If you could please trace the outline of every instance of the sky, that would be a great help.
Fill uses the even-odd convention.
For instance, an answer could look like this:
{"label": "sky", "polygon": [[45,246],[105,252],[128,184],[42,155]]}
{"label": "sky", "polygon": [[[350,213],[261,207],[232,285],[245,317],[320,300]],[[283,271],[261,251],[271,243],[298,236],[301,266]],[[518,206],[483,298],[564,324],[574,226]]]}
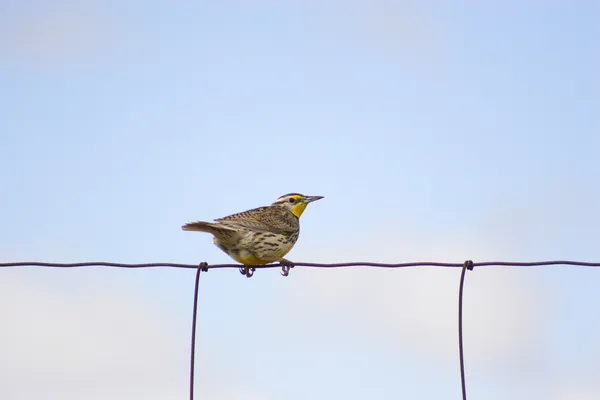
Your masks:
{"label": "sky", "polygon": [[[297,262],[534,261],[557,259],[598,261],[600,110],[600,5],[591,1],[538,0],[491,2],[393,1],[160,1],[4,1],[0,3],[0,124],[0,261],[230,263],[207,234],[181,231],[185,222],[211,219],[263,205],[290,191],[326,197],[304,211],[300,239],[287,258]],[[275,270],[260,270],[249,280],[234,270],[211,270],[200,278],[196,387],[197,397],[221,400],[328,399],[461,399],[456,325],[459,269],[419,268],[393,270],[358,268],[327,270],[298,267],[285,279]],[[0,399],[187,399],[188,370],[194,271],[170,269],[125,270],[95,267],[65,270],[26,267],[0,269]],[[600,399],[599,269],[557,266],[534,268],[478,268],[466,275],[464,305],[465,364],[469,399]]]}

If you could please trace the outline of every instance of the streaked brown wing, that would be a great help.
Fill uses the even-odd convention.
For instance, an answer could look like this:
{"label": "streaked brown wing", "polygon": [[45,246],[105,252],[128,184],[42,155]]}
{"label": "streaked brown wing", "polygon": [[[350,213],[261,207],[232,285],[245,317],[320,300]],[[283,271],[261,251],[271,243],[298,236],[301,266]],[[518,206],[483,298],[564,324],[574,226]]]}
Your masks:
{"label": "streaked brown wing", "polygon": [[293,233],[299,229],[299,222],[297,217],[293,215],[290,211],[281,207],[266,206],[245,211],[214,220],[225,225],[241,227],[254,230],[278,233]]}

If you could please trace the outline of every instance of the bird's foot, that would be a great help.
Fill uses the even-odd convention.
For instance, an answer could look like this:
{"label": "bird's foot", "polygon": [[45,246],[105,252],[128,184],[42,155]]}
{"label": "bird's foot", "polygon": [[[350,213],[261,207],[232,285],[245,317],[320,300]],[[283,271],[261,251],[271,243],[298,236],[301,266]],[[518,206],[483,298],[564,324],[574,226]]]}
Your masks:
{"label": "bird's foot", "polygon": [[281,268],[282,270],[281,275],[286,277],[289,275],[290,269],[294,267],[294,263],[290,261],[285,259],[281,259],[280,262]]}
{"label": "bird's foot", "polygon": [[240,273],[248,278],[252,277],[255,271],[255,268],[247,265],[242,266],[244,267],[239,268]]}

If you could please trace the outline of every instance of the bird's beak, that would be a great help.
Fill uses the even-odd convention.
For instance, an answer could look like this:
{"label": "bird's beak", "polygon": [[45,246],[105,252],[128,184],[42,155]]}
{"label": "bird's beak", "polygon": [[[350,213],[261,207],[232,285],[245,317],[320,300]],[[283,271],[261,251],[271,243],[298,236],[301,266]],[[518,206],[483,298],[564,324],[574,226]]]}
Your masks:
{"label": "bird's beak", "polygon": [[312,202],[323,198],[323,196],[306,196],[304,200],[305,203],[307,204]]}

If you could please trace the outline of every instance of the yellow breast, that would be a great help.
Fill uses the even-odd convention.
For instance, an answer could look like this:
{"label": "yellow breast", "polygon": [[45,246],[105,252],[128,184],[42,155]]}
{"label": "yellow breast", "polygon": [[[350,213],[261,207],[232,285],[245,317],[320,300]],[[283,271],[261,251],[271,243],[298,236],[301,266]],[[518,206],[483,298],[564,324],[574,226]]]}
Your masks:
{"label": "yellow breast", "polygon": [[245,265],[262,265],[278,261],[282,258],[288,253],[291,248],[289,249],[280,249],[276,252],[266,255],[257,256],[249,252],[242,250],[238,253],[230,254],[228,255],[236,261]]}

